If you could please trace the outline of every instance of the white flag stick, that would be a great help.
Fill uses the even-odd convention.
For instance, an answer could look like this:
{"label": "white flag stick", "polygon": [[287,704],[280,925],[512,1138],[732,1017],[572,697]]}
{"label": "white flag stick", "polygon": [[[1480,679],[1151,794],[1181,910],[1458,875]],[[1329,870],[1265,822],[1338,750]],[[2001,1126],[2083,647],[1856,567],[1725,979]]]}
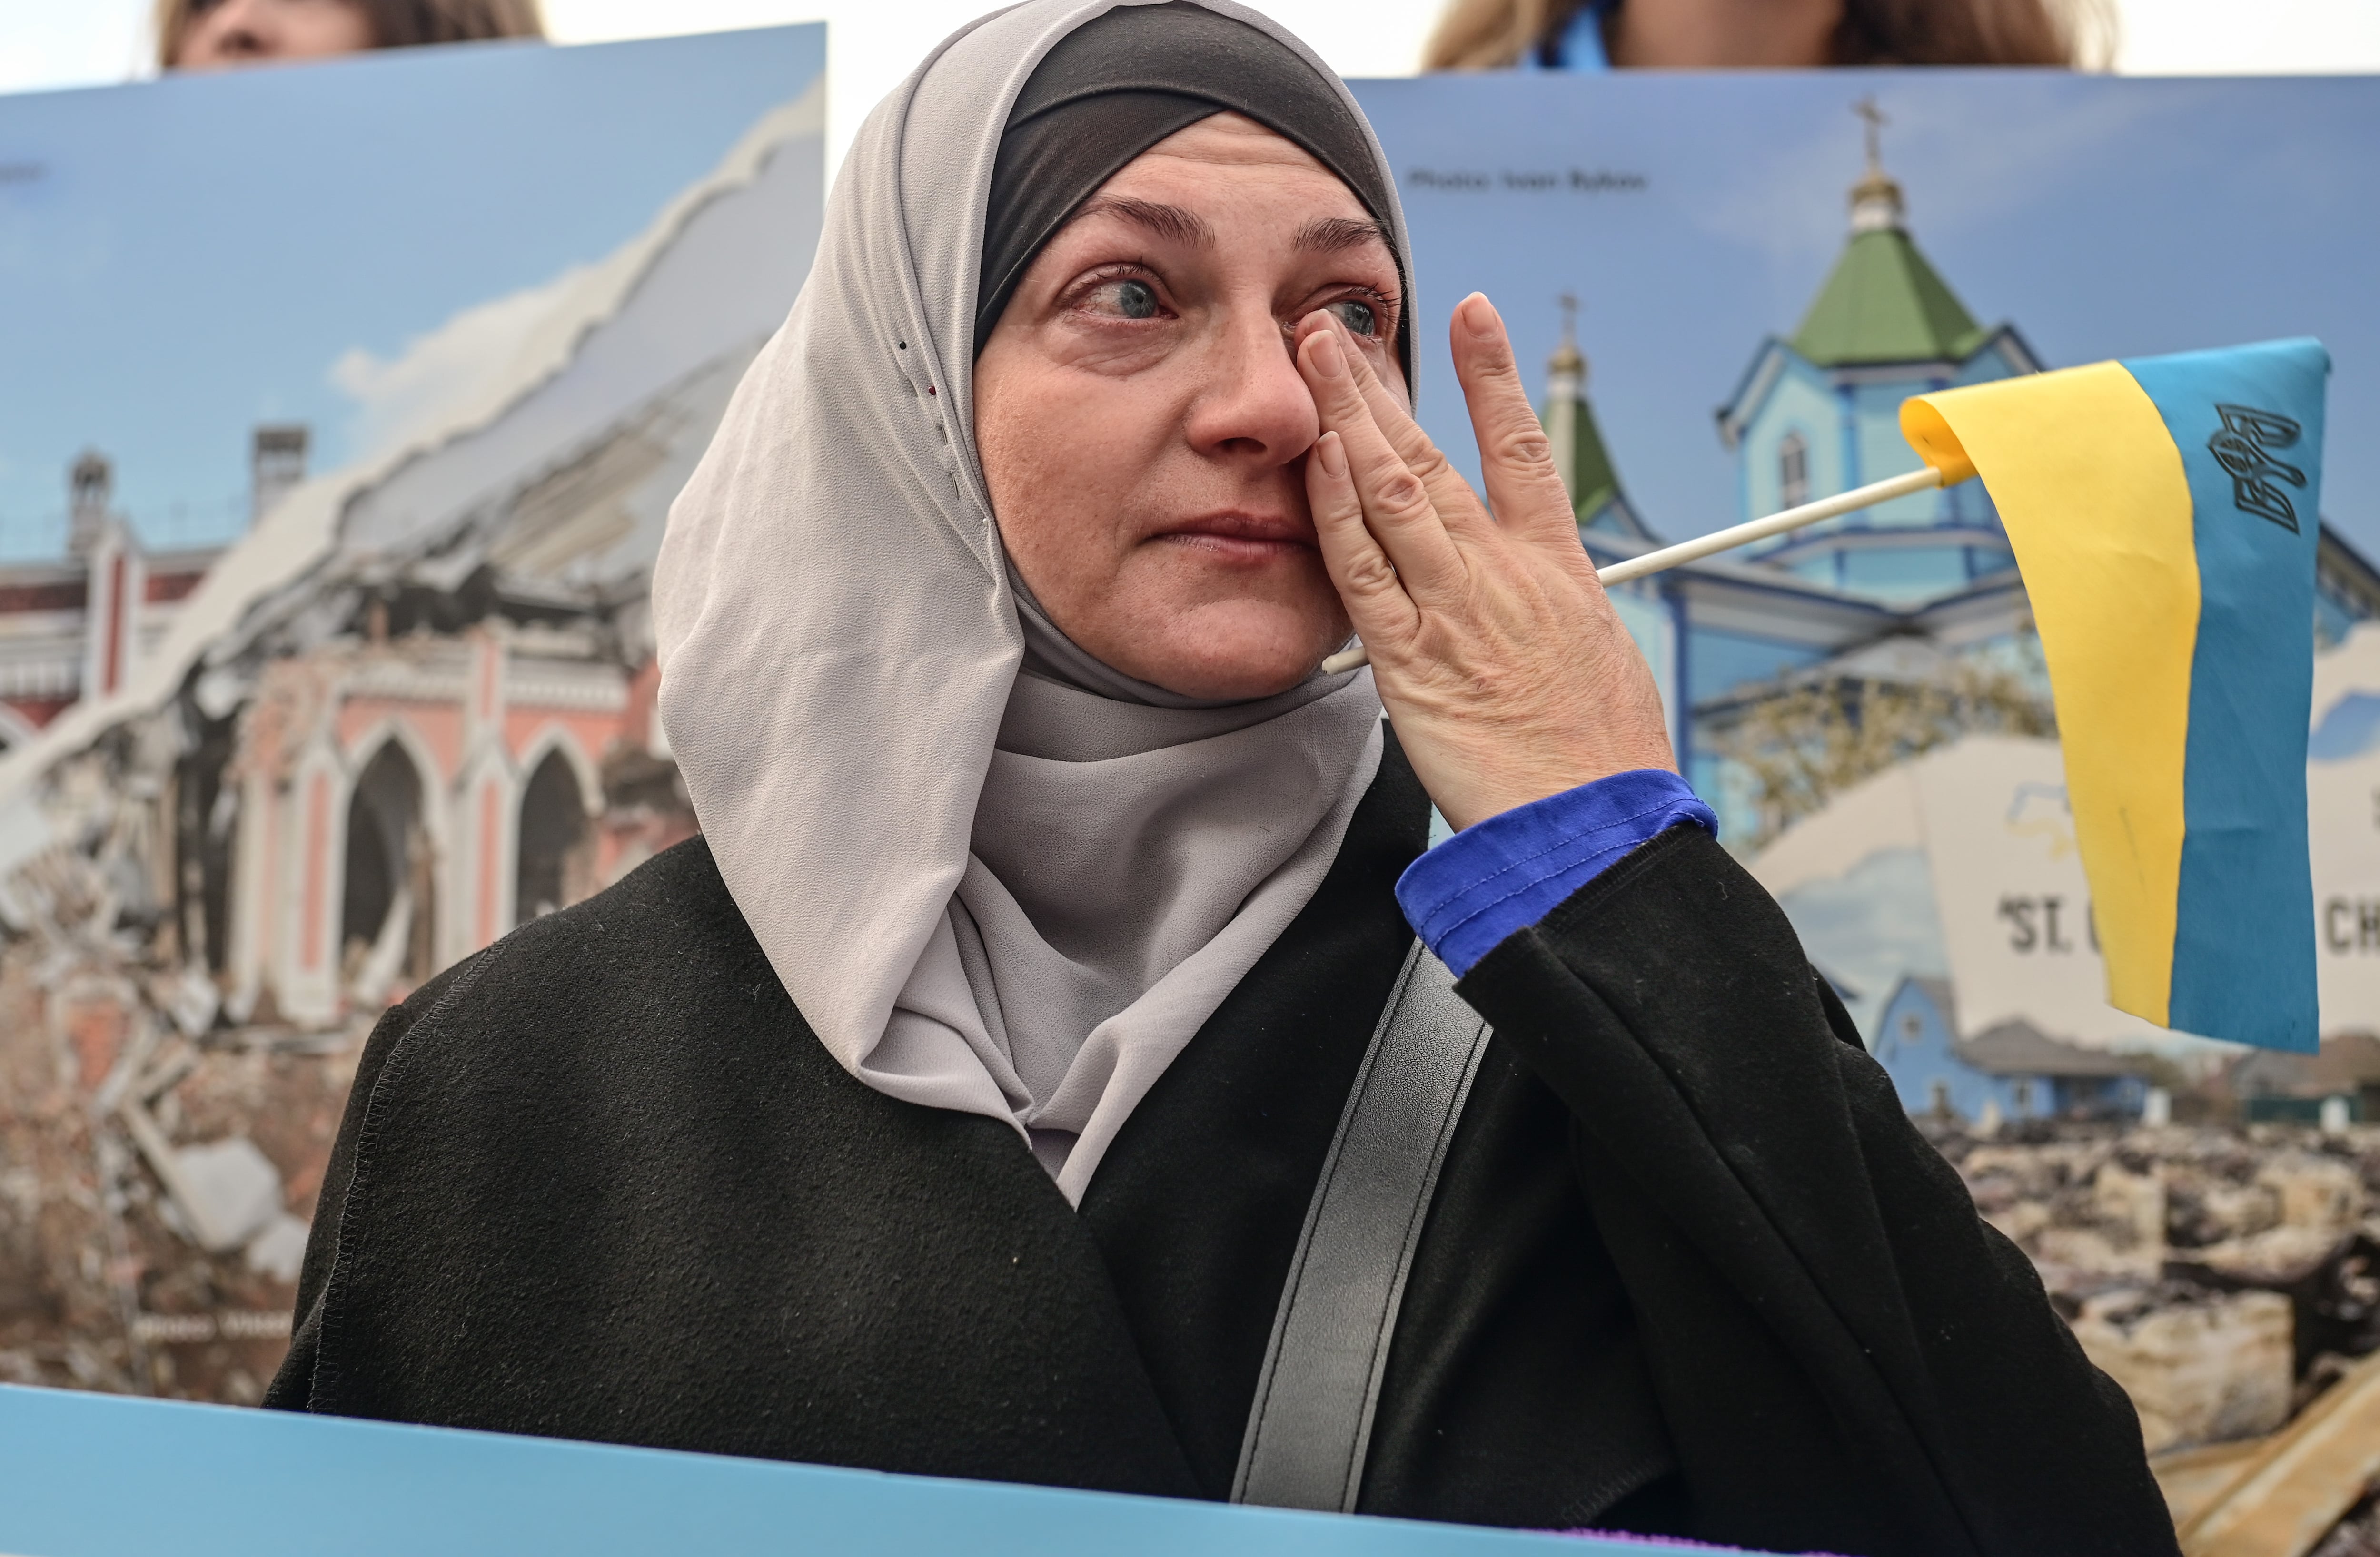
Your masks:
{"label": "white flag stick", "polygon": [[[1941,473],[1930,466],[1886,479],[1621,561],[1598,570],[1598,578],[1608,585],[1627,582],[1774,536],[1785,534],[1836,516],[1942,485]],[[1321,671],[1332,675],[1369,664],[1367,651],[1359,644],[1322,661]]]}

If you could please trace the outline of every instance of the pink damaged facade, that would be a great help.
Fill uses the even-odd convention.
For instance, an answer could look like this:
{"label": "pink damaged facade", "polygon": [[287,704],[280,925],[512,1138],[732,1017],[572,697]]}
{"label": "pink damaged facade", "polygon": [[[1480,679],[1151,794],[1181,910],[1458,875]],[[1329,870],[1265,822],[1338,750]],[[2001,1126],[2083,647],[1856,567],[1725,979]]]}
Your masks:
{"label": "pink damaged facade", "polygon": [[365,1038],[386,1007],[519,924],[594,893],[697,828],[658,722],[647,580],[667,514],[750,360],[785,315],[815,250],[823,185],[822,100],[815,91],[764,115],[719,165],[617,252],[544,288],[526,329],[492,345],[461,332],[415,343],[443,363],[483,352],[434,416],[310,477],[304,428],[257,428],[249,529],[226,547],[153,551],[112,499],[113,466],[96,451],[71,461],[69,532],[59,560],[0,568],[0,1380],[235,1402],[255,1401],[285,1350],[306,1230]]}
{"label": "pink damaged facade", "polygon": [[[450,637],[366,637],[272,665],[241,721],[226,778],[241,818],[230,880],[224,984],[230,1007],[304,1024],[334,1021],[355,1010],[376,1010],[521,923],[584,898],[694,829],[691,812],[675,799],[665,755],[655,753],[651,661],[632,667],[609,653],[601,627],[516,626],[497,620]],[[621,804],[610,801],[606,773],[624,784]]]}
{"label": "pink damaged facade", "polygon": [[[90,803],[134,802],[147,816],[116,833],[115,852],[131,848],[158,889],[128,906],[159,959],[201,972],[217,986],[225,1019],[326,1029],[398,1000],[421,982],[528,919],[583,899],[693,829],[652,717],[658,677],[637,590],[575,590],[485,564],[461,589],[430,597],[418,585],[355,583],[311,605],[315,643],[261,645],[200,685],[218,702],[239,683],[230,717],[211,716],[195,686],[162,719],[185,737],[168,769],[81,791]],[[0,745],[19,750],[71,708],[113,698],[164,640],[226,548],[150,552],[109,501],[113,472],[104,455],[87,452],[73,465],[67,559],[0,570]],[[302,463],[268,469],[269,452],[304,453],[304,428],[260,428],[256,507],[262,513],[303,480]],[[151,739],[99,743],[137,770],[162,754]],[[26,930],[21,891],[0,904]],[[350,616],[323,635],[326,606]]]}
{"label": "pink damaged facade", "polygon": [[[339,547],[275,588],[254,588],[275,519],[230,551],[144,557],[132,528],[103,510],[74,539],[83,580],[0,575],[1,664],[18,666],[11,690],[65,689],[53,705],[15,697],[18,783],[0,816],[0,1379],[241,1402],[257,1398],[282,1349],[308,1219],[364,1037],[385,1007],[523,922],[586,897],[696,828],[652,717],[658,675],[645,622],[642,555],[617,521],[631,507],[653,528],[697,445],[627,465],[635,479],[586,482],[622,436],[612,427],[529,477],[524,494],[565,486],[588,504],[529,504],[555,571],[509,567],[523,493],[498,503],[491,527],[396,565]],[[162,704],[135,698],[129,679],[174,649],[226,585],[242,588],[236,624],[214,633]],[[694,381],[684,421],[696,428],[748,353],[738,349]],[[369,517],[370,493],[345,495],[343,513]],[[66,607],[68,584],[94,597],[82,611]],[[591,567],[589,549],[628,548]]]}

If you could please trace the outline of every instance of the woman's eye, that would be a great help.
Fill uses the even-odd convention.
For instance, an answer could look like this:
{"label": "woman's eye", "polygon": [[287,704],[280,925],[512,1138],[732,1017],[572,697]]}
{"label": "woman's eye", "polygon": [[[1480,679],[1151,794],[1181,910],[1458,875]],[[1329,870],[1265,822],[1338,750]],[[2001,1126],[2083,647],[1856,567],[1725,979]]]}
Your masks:
{"label": "woman's eye", "polygon": [[1355,299],[1347,299],[1330,305],[1329,308],[1351,332],[1360,336],[1369,336],[1376,333],[1378,325],[1376,311],[1370,304]]}
{"label": "woman's eye", "polygon": [[1128,320],[1146,320],[1155,317],[1159,310],[1159,300],[1153,286],[1142,280],[1123,279],[1102,284],[1092,296],[1110,311]]}

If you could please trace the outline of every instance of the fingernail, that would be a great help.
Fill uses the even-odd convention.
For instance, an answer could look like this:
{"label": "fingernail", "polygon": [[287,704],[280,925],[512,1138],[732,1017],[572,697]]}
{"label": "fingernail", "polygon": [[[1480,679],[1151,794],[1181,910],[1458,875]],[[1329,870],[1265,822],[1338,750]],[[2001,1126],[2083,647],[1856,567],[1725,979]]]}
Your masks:
{"label": "fingernail", "polygon": [[1476,338],[1491,338],[1498,320],[1493,307],[1482,293],[1474,293],[1459,306],[1465,329]]}
{"label": "fingernail", "polygon": [[1326,475],[1334,479],[1343,478],[1348,471],[1342,440],[1334,431],[1323,433],[1315,447],[1315,454]]}
{"label": "fingernail", "polygon": [[1340,344],[1334,332],[1326,329],[1316,333],[1311,350],[1314,367],[1319,377],[1335,380],[1345,372],[1345,366]]}

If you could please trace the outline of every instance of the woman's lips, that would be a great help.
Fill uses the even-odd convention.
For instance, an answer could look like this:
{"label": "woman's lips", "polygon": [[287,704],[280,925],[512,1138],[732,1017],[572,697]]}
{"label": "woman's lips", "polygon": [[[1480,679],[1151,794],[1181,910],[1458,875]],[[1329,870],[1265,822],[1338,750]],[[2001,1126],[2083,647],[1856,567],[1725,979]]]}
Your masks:
{"label": "woman's lips", "polygon": [[1290,519],[1232,513],[1201,516],[1169,528],[1155,538],[1180,545],[1223,562],[1259,564],[1317,549],[1311,526]]}

